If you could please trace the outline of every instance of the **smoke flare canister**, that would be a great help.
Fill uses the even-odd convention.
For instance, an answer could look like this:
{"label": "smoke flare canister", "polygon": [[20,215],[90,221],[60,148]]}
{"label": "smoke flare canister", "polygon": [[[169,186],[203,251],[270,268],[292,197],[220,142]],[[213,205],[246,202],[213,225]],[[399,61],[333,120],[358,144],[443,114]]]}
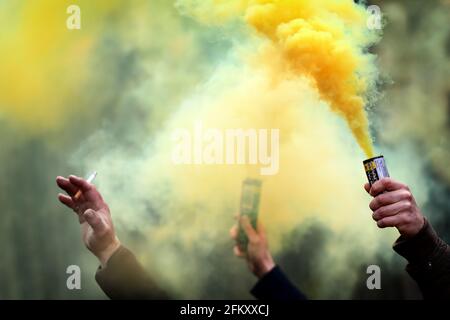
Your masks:
{"label": "smoke flare canister", "polygon": [[384,157],[382,156],[377,156],[363,161],[364,166],[368,181],[370,185],[383,178],[389,177],[389,175]]}
{"label": "smoke flare canister", "polygon": [[[257,223],[259,208],[261,194],[262,182],[257,179],[247,179],[243,181],[240,209],[240,215],[242,216],[247,215],[250,221],[250,222],[255,230],[257,227]],[[242,249],[246,250],[248,242],[248,239],[242,227],[240,227],[239,230],[238,240],[240,245],[241,245]]]}

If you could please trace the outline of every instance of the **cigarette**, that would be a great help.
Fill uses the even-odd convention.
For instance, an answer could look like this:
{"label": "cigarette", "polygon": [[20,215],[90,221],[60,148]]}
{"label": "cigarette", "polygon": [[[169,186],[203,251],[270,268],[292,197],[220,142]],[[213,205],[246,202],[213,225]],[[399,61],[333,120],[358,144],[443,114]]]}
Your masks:
{"label": "cigarette", "polygon": [[[95,171],[85,180],[89,183],[93,183],[93,182],[95,179],[97,175],[97,172]],[[80,199],[78,198],[80,198],[82,194],[82,190],[80,190],[75,194],[74,199],[76,201]]]}

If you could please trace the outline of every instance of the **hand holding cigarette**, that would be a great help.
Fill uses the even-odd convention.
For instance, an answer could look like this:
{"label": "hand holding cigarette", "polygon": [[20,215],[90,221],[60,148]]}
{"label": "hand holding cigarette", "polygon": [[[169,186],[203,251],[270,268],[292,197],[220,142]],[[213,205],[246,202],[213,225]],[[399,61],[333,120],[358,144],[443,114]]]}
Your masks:
{"label": "hand holding cigarette", "polygon": [[[92,184],[95,179],[97,175],[97,172],[93,172],[87,179],[86,181],[90,184]],[[77,193],[75,194],[74,199],[76,201],[78,201],[81,197],[83,193],[82,189],[79,189]]]}
{"label": "hand holding cigarette", "polygon": [[67,195],[59,194],[59,201],[74,211],[79,218],[82,230],[82,237],[86,246],[93,254],[97,256],[103,266],[105,266],[108,260],[112,255],[120,246],[120,242],[116,236],[109,208],[94,185],[87,180],[93,181],[96,175],[92,175],[88,180],[73,176],[66,178],[60,176],[56,178],[57,185],[67,193]]}
{"label": "hand holding cigarette", "polygon": [[371,186],[367,183],[364,188],[374,199],[370,202],[369,206],[373,213],[372,217],[376,221],[379,228],[392,227],[396,227],[402,236],[407,237],[413,237],[421,230],[424,225],[425,220],[408,186],[405,185],[391,178],[384,178],[377,181]]}

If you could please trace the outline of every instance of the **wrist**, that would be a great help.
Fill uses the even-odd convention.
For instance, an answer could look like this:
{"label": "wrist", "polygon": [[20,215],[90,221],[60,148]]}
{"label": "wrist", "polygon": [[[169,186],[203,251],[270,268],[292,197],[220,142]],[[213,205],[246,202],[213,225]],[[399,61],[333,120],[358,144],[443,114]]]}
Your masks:
{"label": "wrist", "polygon": [[102,267],[102,268],[106,267],[108,261],[113,254],[118,250],[121,245],[121,243],[117,237],[115,237],[113,241],[106,248],[101,251],[96,255],[99,260]]}
{"label": "wrist", "polygon": [[255,270],[255,274],[259,279],[263,277],[272,270],[275,266],[275,264],[272,258],[273,257],[266,257],[268,258],[262,260],[258,265],[258,266]]}
{"label": "wrist", "polygon": [[422,229],[424,228],[425,223],[425,219],[421,214],[415,222],[410,228],[405,230],[407,232],[401,232],[402,236],[405,238],[412,238],[419,234]]}
{"label": "wrist", "polygon": [[414,236],[416,235],[424,228],[425,224],[425,220],[424,216],[420,215],[418,221],[416,231],[414,234]]}

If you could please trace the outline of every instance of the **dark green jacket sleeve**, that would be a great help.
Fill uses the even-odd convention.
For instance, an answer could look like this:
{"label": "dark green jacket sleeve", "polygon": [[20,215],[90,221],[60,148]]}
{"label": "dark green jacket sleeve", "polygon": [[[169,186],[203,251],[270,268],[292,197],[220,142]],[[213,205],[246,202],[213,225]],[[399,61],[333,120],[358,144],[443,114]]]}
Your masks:
{"label": "dark green jacket sleeve", "polygon": [[121,246],[110,258],[104,268],[100,267],[97,271],[95,278],[100,287],[110,299],[117,300],[166,300],[170,298],[154,281],[146,272],[139,263],[133,253],[126,248]]}
{"label": "dark green jacket sleeve", "polygon": [[290,281],[278,266],[276,266],[268,273],[262,277],[251,291],[251,292],[258,300],[275,301],[282,301],[305,300],[307,299],[305,295],[290,282]]}
{"label": "dark green jacket sleeve", "polygon": [[438,236],[427,220],[425,222],[424,227],[415,237],[407,239],[400,237],[393,246],[394,250],[408,260],[408,264],[406,270],[419,286],[423,295],[424,299],[450,299],[450,247],[441,239]]}

